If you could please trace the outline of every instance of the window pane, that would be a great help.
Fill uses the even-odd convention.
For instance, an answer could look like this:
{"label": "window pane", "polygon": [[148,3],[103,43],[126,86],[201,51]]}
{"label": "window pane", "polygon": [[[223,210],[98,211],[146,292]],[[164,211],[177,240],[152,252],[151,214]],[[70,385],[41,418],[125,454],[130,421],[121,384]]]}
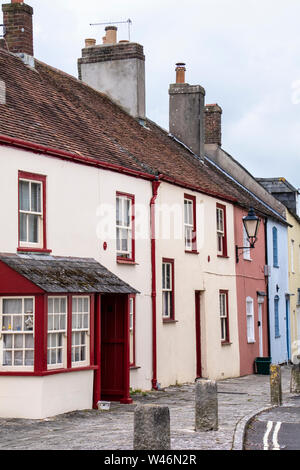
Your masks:
{"label": "window pane", "polygon": [[6,351],[4,352],[3,361],[3,365],[6,366],[11,366],[12,364],[12,352],[10,351]]}
{"label": "window pane", "polygon": [[28,217],[26,214],[20,213],[20,241],[22,242],[26,242],[27,240],[27,225]]}
{"label": "window pane", "polygon": [[4,335],[3,338],[3,344],[5,349],[11,349],[12,347],[12,335]]}
{"label": "window pane", "polygon": [[21,181],[19,183],[19,196],[20,210],[26,211],[30,211],[29,191],[29,182]]}
{"label": "window pane", "polygon": [[124,217],[125,225],[128,227],[130,227],[131,223],[131,200],[129,199],[125,199],[125,205],[124,203],[125,212]]}
{"label": "window pane", "polygon": [[31,211],[34,212],[41,212],[41,184],[39,183],[31,183]]}
{"label": "window pane", "polygon": [[4,299],[3,302],[3,314],[15,314],[22,313],[22,300],[20,299]]}
{"label": "window pane", "polygon": [[25,365],[28,366],[33,366],[34,364],[34,353],[31,349],[30,351],[25,351]]}
{"label": "window pane", "polygon": [[24,312],[27,313],[33,313],[33,300],[31,299],[24,299]]}
{"label": "window pane", "polygon": [[23,364],[23,351],[15,351],[14,354],[14,365],[17,366],[22,366]]}
{"label": "window pane", "polygon": [[116,202],[116,223],[117,225],[121,225],[121,202],[120,198],[117,197]]}
{"label": "window pane", "polygon": [[125,252],[129,251],[128,250],[128,235],[129,235],[127,230],[126,229],[122,229],[121,234],[122,234],[121,245],[121,250]]}
{"label": "window pane", "polygon": [[38,243],[39,241],[38,231],[39,225],[39,216],[32,215],[28,215],[29,232],[28,237],[29,235],[29,240],[27,240],[31,243]]}

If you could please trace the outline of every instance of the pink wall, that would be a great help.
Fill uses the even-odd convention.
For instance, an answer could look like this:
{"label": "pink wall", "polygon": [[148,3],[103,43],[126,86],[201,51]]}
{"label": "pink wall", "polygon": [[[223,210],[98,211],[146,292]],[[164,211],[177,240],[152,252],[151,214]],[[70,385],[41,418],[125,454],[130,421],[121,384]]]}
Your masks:
{"label": "pink wall", "polygon": [[[258,238],[254,249],[250,249],[250,255],[251,261],[244,259],[243,251],[239,249],[239,261],[236,265],[237,299],[238,307],[239,345],[240,351],[240,375],[246,375],[254,373],[254,361],[256,357],[260,356],[259,344],[260,346],[258,321],[259,315],[258,292],[263,292],[267,295],[267,288],[266,279],[264,275],[265,257],[265,231],[264,220],[262,219],[259,227]],[[235,206],[234,213],[235,237],[235,243],[240,247],[244,247],[242,218],[247,215],[247,211]],[[253,299],[254,311],[254,343],[248,342],[247,329],[246,300],[249,296]],[[264,302],[262,305],[262,331],[263,356],[269,356],[268,343],[267,297],[264,297]]]}

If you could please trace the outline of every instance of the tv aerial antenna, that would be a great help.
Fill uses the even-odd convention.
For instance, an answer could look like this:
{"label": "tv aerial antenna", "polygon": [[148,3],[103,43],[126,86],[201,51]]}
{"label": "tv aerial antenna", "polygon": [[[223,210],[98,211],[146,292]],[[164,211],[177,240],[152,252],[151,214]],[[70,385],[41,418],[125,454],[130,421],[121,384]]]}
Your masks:
{"label": "tv aerial antenna", "polygon": [[131,19],[129,19],[125,21],[112,22],[96,23],[91,23],[90,26],[106,26],[120,24],[128,24],[128,38],[130,43],[131,35],[131,29],[132,23]]}

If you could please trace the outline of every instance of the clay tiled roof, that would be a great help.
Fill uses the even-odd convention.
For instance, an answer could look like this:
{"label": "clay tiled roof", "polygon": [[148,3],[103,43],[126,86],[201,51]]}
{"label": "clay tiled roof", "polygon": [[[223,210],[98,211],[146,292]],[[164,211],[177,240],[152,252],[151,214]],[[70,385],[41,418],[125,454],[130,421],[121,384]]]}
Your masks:
{"label": "clay tiled roof", "polygon": [[262,214],[275,216],[269,209],[239,187],[207,161],[201,161],[182,145],[170,137],[167,132],[147,119],[144,126],[125,112],[108,98],[75,78],[38,61],[34,69],[29,68],[17,57],[0,48],[0,79],[6,84],[6,104],[0,104],[0,135],[21,139],[26,141],[115,165],[128,169],[154,175],[162,174],[164,180],[187,187],[234,202],[246,207],[252,206]]}

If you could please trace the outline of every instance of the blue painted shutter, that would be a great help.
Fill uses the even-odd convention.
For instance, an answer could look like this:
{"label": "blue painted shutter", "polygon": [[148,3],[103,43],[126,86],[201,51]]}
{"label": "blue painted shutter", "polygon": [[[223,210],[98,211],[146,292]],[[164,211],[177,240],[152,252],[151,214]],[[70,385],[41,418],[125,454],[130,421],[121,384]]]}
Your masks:
{"label": "blue painted shutter", "polygon": [[273,227],[273,266],[278,266],[278,232],[276,227]]}
{"label": "blue painted shutter", "polygon": [[277,295],[274,300],[274,305],[275,323],[275,336],[276,338],[280,337],[279,319],[279,298]]}

